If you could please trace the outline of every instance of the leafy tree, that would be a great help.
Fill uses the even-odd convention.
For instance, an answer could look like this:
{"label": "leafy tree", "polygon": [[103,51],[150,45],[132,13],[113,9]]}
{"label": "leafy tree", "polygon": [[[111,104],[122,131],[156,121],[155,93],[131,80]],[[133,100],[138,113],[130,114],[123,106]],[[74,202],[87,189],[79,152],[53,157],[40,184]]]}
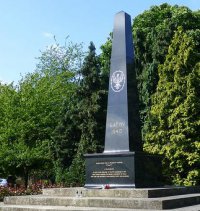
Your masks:
{"label": "leafy tree", "polygon": [[109,79],[108,75],[109,77],[110,65],[111,54],[112,44],[112,34],[111,32],[109,38],[108,36],[106,43],[101,46],[101,50],[102,52],[99,57],[101,69],[102,81],[102,85],[106,91],[107,90],[108,90]]}
{"label": "leafy tree", "polygon": [[74,91],[70,97],[70,101],[64,101],[60,115],[58,124],[57,125],[52,135],[53,139],[53,147],[54,151],[53,155],[55,170],[55,178],[58,183],[65,182],[66,178],[65,174],[75,156],[79,140],[80,140],[81,133],[79,128],[78,127],[80,123],[79,114],[79,109],[78,104],[80,99],[78,98],[77,93],[78,87],[76,87]]}
{"label": "leafy tree", "polygon": [[97,152],[98,148],[98,145],[102,145],[104,136],[103,138],[104,131],[102,131],[102,126],[100,125],[102,116],[102,111],[100,105],[101,95],[104,93],[100,89],[101,82],[100,79],[100,67],[98,59],[95,52],[95,46],[91,41],[89,48],[89,52],[85,59],[82,67],[80,73],[83,78],[80,82],[80,85],[78,95],[80,95],[82,99],[78,104],[80,109],[79,112],[79,117],[82,121],[79,126],[81,133],[80,141],[77,149],[77,153],[70,167],[69,171],[72,176],[74,183],[83,184],[85,180],[85,164],[83,154],[88,153]]}
{"label": "leafy tree", "polygon": [[76,77],[76,74],[82,65],[82,62],[84,54],[82,50],[82,44],[75,44],[71,42],[67,42],[67,38],[64,45],[60,45],[55,39],[55,44],[51,45],[52,46],[47,47],[45,51],[41,52],[41,56],[38,58],[39,62],[37,65],[37,71],[44,74],[49,75],[49,74],[53,76],[66,71],[70,71],[72,74],[73,72]]}
{"label": "leafy tree", "polygon": [[148,118],[149,114],[149,110],[151,106],[151,95],[155,92],[158,82],[158,66],[164,62],[168,49],[169,45],[170,45],[175,32],[177,30],[178,26],[182,26],[183,31],[199,29],[200,27],[200,11],[194,12],[186,7],[182,6],[171,6],[167,4],[163,4],[159,6],[153,6],[148,10],[139,15],[134,19],[133,26],[133,38],[135,46],[135,63],[138,81],[138,86],[140,95],[141,109],[141,117],[143,124],[143,140],[146,132],[149,132],[150,119]]}
{"label": "leafy tree", "polygon": [[10,145],[12,144],[12,140],[15,140],[17,137],[16,133],[17,129],[15,120],[12,118],[16,116],[16,112],[17,112],[14,108],[14,107],[17,102],[17,94],[13,85],[14,84],[7,84],[9,85],[4,84],[0,84],[0,102],[1,100],[0,109],[0,117],[1,115],[0,122],[0,168],[1,176],[7,176],[9,172],[11,170],[9,167],[9,163],[5,162],[5,153],[9,154],[8,150],[5,147],[8,141],[9,143],[10,141]]}
{"label": "leafy tree", "polygon": [[4,123],[2,122],[0,130],[0,140],[1,144],[0,151],[0,155],[3,167],[7,173],[11,173],[17,175],[24,176],[25,182],[27,186],[28,175],[34,170],[41,169],[51,169],[50,174],[53,174],[53,168],[49,168],[52,163],[52,155],[55,149],[52,143],[52,134],[59,120],[61,110],[64,102],[69,102],[75,86],[74,79],[75,81],[76,67],[75,62],[82,59],[80,49],[76,45],[61,47],[57,44],[56,46],[49,48],[43,53],[39,59],[39,63],[35,72],[31,74],[27,74],[24,78],[22,78],[17,87],[2,87],[3,93],[0,94],[6,109],[0,109],[5,118]]}
{"label": "leafy tree", "polygon": [[151,123],[150,130],[146,135],[146,140],[145,149],[151,152],[163,154],[165,158],[164,163],[167,175],[172,182],[179,185],[200,185],[200,134],[200,127],[200,70],[200,30],[193,30],[185,32],[180,27],[175,34],[167,54],[164,64],[160,66],[158,70],[159,76],[159,80],[157,88],[152,100],[152,106],[150,112],[150,117]]}
{"label": "leafy tree", "polygon": [[95,152],[101,149],[102,144],[104,140],[103,133],[104,135],[105,116],[101,107],[102,97],[105,92],[101,88],[102,84],[101,83],[100,66],[98,57],[96,56],[94,43],[90,42],[89,51],[88,55],[84,59],[83,65],[79,72],[80,79],[77,86],[76,90],[71,98],[71,102],[69,104],[65,104],[66,106],[63,111],[61,120],[58,126],[55,131],[55,140],[59,140],[58,145],[58,157],[61,162],[60,168],[60,172],[65,172],[64,176],[59,178],[59,179],[64,181],[68,184],[72,185],[83,184],[84,182],[84,176],[85,172],[84,159],[83,154],[88,153]]}

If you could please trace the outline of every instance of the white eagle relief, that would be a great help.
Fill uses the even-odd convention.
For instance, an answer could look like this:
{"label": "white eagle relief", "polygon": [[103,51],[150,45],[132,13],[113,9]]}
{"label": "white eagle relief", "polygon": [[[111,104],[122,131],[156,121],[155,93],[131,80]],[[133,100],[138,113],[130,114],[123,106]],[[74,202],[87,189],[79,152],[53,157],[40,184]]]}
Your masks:
{"label": "white eagle relief", "polygon": [[114,72],[113,73],[111,79],[111,87],[114,92],[119,92],[123,89],[125,82],[125,76],[123,72],[119,70]]}

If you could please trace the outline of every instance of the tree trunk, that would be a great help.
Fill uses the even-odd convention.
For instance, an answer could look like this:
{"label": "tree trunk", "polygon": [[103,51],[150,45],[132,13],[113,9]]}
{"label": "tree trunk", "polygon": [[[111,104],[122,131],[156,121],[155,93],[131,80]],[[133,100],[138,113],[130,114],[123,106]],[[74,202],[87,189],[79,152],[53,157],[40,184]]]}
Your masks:
{"label": "tree trunk", "polygon": [[27,190],[28,184],[29,170],[27,167],[26,167],[24,167],[24,175],[25,187]]}

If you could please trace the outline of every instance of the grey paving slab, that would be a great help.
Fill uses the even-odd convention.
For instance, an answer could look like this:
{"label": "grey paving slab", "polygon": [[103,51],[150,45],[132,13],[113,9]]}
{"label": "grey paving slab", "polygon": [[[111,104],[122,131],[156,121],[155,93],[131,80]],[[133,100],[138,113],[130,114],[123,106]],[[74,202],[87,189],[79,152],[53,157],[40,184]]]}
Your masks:
{"label": "grey paving slab", "polygon": [[95,196],[96,197],[113,197],[132,198],[150,198],[161,197],[177,195],[181,195],[195,193],[200,193],[200,187],[172,187],[152,188],[141,188],[135,189],[131,188],[115,189],[86,189],[81,187],[78,187],[74,188],[59,188],[47,189],[43,189],[43,193],[44,195],[65,196],[70,196],[74,197],[76,196],[91,197]]}
{"label": "grey paving slab", "polygon": [[[26,206],[14,205],[5,205],[2,203],[0,203],[0,211],[86,211],[84,210],[93,211],[131,211],[129,210],[136,211],[147,211],[146,209],[129,209],[107,208],[86,207],[79,207],[67,206],[69,207],[63,206],[36,206],[30,205]],[[200,205],[194,205],[196,206],[191,206],[183,208],[173,209],[169,209],[165,211],[200,211]],[[153,209],[149,210],[148,211],[160,211],[158,210]]]}

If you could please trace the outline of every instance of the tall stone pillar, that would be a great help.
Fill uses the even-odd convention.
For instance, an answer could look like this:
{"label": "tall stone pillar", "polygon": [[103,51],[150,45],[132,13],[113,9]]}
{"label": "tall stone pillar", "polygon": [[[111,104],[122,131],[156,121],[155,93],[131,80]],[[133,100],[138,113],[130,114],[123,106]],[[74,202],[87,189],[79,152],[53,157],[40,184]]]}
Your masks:
{"label": "tall stone pillar", "polygon": [[86,179],[85,188],[99,188],[107,184],[111,188],[123,188],[152,187],[160,185],[161,175],[161,159],[156,156],[146,154],[142,152],[142,147],[139,111],[138,107],[139,103],[137,91],[136,74],[134,68],[134,58],[132,34],[131,17],[123,11],[116,14],[114,24],[110,72],[106,126],[105,143],[104,153],[95,154],[86,154]]}
{"label": "tall stone pillar", "polygon": [[142,151],[141,132],[140,128],[139,111],[138,107],[139,103],[137,92],[136,76],[133,64],[134,60],[133,41],[132,36],[131,17],[126,13],[122,11],[116,14],[114,24],[112,47],[109,87],[108,97],[107,116],[106,126],[105,147],[104,153],[111,152],[121,152],[138,151]]}

